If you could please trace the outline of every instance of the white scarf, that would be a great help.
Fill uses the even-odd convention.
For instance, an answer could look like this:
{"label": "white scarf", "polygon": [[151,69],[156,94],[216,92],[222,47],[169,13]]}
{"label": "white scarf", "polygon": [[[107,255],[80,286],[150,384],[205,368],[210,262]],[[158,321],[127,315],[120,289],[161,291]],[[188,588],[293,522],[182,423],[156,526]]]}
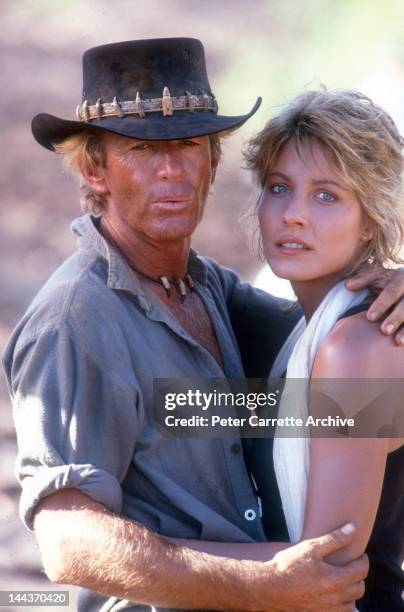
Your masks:
{"label": "white scarf", "polygon": [[[278,378],[287,368],[285,388],[281,398],[278,417],[292,416],[302,419],[304,424],[309,414],[308,403],[308,390],[310,377],[316,353],[321,342],[329,333],[340,316],[351,307],[360,304],[368,294],[368,290],[352,293],[345,288],[344,282],[340,282],[330,290],[318,307],[307,325],[304,318],[300,319],[283,346],[271,370],[270,378]],[[290,539],[292,543],[299,542],[303,532],[307,487],[310,463],[310,439],[299,434],[299,428],[295,429],[297,437],[279,437],[279,428],[275,435],[273,455],[275,471]],[[292,386],[288,379],[300,378],[305,379],[303,396],[287,392]]]}

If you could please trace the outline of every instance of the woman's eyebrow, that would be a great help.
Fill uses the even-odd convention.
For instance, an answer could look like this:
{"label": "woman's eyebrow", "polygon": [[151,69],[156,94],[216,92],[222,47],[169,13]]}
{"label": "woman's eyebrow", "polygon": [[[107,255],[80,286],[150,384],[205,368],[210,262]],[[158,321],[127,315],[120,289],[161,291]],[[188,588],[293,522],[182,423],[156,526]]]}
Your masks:
{"label": "woman's eyebrow", "polygon": [[312,180],[312,183],[316,185],[322,184],[326,184],[333,185],[343,190],[348,190],[348,188],[339,182],[332,179],[325,178],[323,179],[318,179]]}
{"label": "woman's eyebrow", "polygon": [[275,172],[270,172],[267,177],[267,178],[275,176],[278,176],[282,178],[287,181],[291,180],[290,179],[290,177],[283,173],[282,172],[274,171]]}

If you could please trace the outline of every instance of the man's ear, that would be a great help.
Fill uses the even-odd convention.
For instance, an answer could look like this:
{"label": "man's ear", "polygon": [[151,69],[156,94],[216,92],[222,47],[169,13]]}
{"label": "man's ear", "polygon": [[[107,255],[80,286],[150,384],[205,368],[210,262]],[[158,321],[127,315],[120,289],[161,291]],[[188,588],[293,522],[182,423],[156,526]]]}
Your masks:
{"label": "man's ear", "polygon": [[104,168],[98,165],[94,165],[94,167],[90,168],[86,168],[82,169],[82,175],[84,179],[93,192],[98,195],[103,196],[107,195],[109,191],[105,177]]}

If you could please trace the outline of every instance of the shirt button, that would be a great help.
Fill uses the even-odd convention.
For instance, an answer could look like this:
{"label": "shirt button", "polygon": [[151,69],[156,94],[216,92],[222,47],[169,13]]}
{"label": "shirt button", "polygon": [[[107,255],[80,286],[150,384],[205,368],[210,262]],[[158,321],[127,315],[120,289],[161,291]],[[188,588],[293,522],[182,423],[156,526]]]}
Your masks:
{"label": "shirt button", "polygon": [[241,450],[241,445],[239,443],[235,443],[231,445],[231,452],[235,454],[239,454]]}
{"label": "shirt button", "polygon": [[249,509],[245,511],[244,515],[245,519],[249,521],[253,521],[256,517],[256,513],[253,509]]}

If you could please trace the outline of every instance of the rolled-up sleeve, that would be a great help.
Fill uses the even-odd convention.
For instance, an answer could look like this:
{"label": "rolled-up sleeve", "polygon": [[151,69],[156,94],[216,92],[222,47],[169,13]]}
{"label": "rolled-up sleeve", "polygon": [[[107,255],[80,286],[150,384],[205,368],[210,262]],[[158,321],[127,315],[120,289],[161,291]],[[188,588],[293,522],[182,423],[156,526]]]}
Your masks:
{"label": "rolled-up sleeve", "polygon": [[18,445],[17,475],[22,487],[20,506],[21,518],[28,528],[32,529],[36,506],[41,499],[60,489],[76,488],[119,514],[122,504],[121,482],[124,478],[133,455],[139,423],[137,390],[121,379],[116,369],[112,368],[107,356],[93,356],[66,322],[55,329],[44,331],[20,348],[16,345],[8,373]]}

